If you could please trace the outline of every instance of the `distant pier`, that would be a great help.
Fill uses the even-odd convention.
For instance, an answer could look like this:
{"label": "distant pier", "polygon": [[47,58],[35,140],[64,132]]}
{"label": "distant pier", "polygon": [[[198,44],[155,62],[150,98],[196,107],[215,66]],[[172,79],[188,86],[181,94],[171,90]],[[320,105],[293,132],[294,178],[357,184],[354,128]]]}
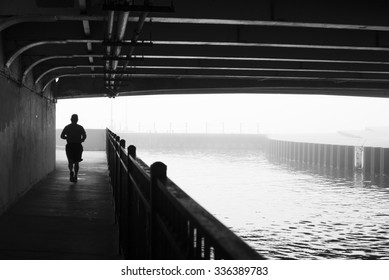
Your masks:
{"label": "distant pier", "polygon": [[[266,138],[265,134],[221,134],[179,133],[149,133],[119,132],[123,139],[139,148],[198,148],[221,149],[263,149]],[[105,130],[95,129],[87,129],[88,140],[83,144],[85,150],[105,150]],[[63,146],[66,144],[64,140],[61,140],[59,136],[61,131],[57,129],[57,143]]]}
{"label": "distant pier", "polygon": [[367,129],[366,131],[354,132],[340,132],[332,134],[321,134],[311,135],[307,134],[295,135],[274,135],[267,138],[265,151],[269,159],[287,163],[296,163],[306,166],[331,168],[348,171],[359,170],[369,174],[382,176],[389,175],[389,143],[387,137],[389,130],[383,130]]}
{"label": "distant pier", "polygon": [[[145,133],[121,132],[122,138],[139,148],[178,148],[225,149],[252,149],[264,151],[269,159],[292,164],[299,164],[305,166],[328,168],[350,171],[359,170],[374,175],[389,175],[389,129],[382,129],[368,128],[364,131],[342,131],[337,133],[272,135],[258,134],[204,134],[182,133]],[[84,145],[85,150],[105,150],[105,130],[95,129],[87,129],[88,140]],[[57,144],[65,145],[64,141],[58,138],[61,131],[57,130]]]}

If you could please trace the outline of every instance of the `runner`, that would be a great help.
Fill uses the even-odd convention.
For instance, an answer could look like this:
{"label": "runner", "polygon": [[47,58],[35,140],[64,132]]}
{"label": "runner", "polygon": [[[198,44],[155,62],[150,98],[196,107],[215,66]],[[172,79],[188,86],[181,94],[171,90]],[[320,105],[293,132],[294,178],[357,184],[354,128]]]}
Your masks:
{"label": "runner", "polygon": [[[66,149],[66,153],[68,160],[68,166],[70,173],[70,182],[77,182],[77,177],[79,169],[79,162],[83,161],[82,157],[83,147],[81,143],[85,141],[86,137],[86,133],[83,127],[77,124],[78,120],[78,115],[74,113],[71,117],[71,124],[67,125],[63,130],[61,134],[61,138],[67,141]],[[72,170],[74,166],[74,171]]]}

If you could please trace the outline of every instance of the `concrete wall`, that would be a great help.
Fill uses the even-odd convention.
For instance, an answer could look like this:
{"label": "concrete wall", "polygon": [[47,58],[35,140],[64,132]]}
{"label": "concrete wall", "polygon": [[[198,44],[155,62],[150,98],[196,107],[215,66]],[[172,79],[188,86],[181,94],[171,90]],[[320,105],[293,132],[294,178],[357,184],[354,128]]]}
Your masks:
{"label": "concrete wall", "polygon": [[[55,169],[55,103],[35,93],[27,88],[17,83],[13,73],[19,73],[21,69],[12,69],[11,73],[7,71],[0,66],[0,180],[0,215],[13,203],[36,183],[50,172]],[[0,61],[4,61],[4,54],[0,47]],[[15,67],[20,68],[20,63],[17,61]],[[0,45],[2,45],[0,36]]]}

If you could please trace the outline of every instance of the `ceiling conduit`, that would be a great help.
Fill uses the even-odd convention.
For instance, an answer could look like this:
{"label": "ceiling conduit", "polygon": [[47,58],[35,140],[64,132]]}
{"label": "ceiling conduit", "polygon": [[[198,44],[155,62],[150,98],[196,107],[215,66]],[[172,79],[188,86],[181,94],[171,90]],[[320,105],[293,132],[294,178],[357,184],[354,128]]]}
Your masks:
{"label": "ceiling conduit", "polygon": [[[123,11],[125,12],[120,12],[119,15],[117,24],[116,35],[115,41],[118,42],[122,41],[124,37],[128,21],[129,15],[129,11]],[[109,54],[107,50],[107,56],[111,56],[112,55],[115,57],[119,56],[121,52],[121,46],[115,46],[112,53],[111,48]],[[110,69],[105,69],[115,71],[118,65],[118,61],[113,60]],[[114,11],[109,11],[109,17],[108,26],[110,27],[111,24],[110,21],[111,20],[113,24],[113,19]],[[115,89],[114,82],[109,82],[109,86],[108,87],[111,91],[115,92]],[[109,74],[110,79],[114,79],[115,78],[115,74],[111,74],[110,76]],[[111,39],[108,36],[108,40],[112,39],[112,34],[110,34],[111,38]],[[113,93],[111,97],[114,97],[116,94]],[[129,3],[129,0],[126,0],[126,3]],[[109,66],[109,61],[107,61],[106,65],[108,64]],[[112,19],[110,19],[111,15],[112,12]],[[109,48],[111,47],[107,47],[107,49]]]}
{"label": "ceiling conduit", "polygon": [[[132,39],[131,41],[134,43],[136,43],[139,38],[140,34],[142,30],[146,19],[148,14],[148,12],[144,12],[140,15],[139,19],[138,24]],[[123,66],[125,70],[128,66],[135,49],[135,45],[134,45],[132,46],[131,46],[129,51],[127,55],[127,59],[128,59]],[[146,0],[145,3],[145,5],[149,5],[150,3],[151,2]],[[123,78],[123,74],[122,74],[120,78]]]}
{"label": "ceiling conduit", "polygon": [[[107,25],[107,39],[108,41],[112,41],[113,33],[113,29],[115,13],[114,11],[110,11],[108,12]],[[110,45],[107,45],[106,52],[107,57],[110,57],[112,53],[112,49]],[[107,60],[105,66],[105,70],[110,70],[110,64],[111,62]]]}

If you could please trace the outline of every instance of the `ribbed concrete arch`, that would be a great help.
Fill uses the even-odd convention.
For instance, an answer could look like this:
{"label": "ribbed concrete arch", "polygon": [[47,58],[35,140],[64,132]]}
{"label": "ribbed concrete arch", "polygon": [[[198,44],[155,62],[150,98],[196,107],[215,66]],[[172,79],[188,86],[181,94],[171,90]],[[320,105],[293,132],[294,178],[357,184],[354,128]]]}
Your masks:
{"label": "ribbed concrete arch", "polygon": [[[264,20],[243,20],[202,18],[185,18],[163,17],[153,17],[148,21],[157,23],[176,24],[197,24],[220,25],[228,25],[259,26],[283,27],[300,28],[336,29],[382,31],[386,32],[389,31],[389,26],[369,25],[347,24],[312,23],[308,22],[291,22]],[[27,16],[13,16],[3,20],[0,24],[0,32],[16,24],[34,22],[47,22],[70,21],[103,21],[107,20],[107,16],[91,15],[66,15],[44,16],[38,16],[31,15]],[[138,18],[136,17],[128,17],[128,22],[137,22]]]}
{"label": "ribbed concrete arch", "polygon": [[44,41],[40,41],[28,44],[25,46],[19,49],[11,55],[11,57],[7,60],[6,64],[5,64],[7,68],[11,68],[10,67],[16,58],[28,50],[32,48],[37,47],[43,45],[52,45],[50,44],[57,45],[61,45],[73,43],[102,43],[102,40],[90,40],[86,39],[84,40],[71,39],[69,40],[60,40]]}
{"label": "ribbed concrete arch", "polygon": [[46,61],[57,59],[63,59],[80,58],[97,57],[95,58],[102,57],[104,56],[102,55],[96,55],[90,54],[86,54],[84,55],[61,55],[44,57],[40,59],[39,59],[30,65],[23,73],[22,81],[24,82],[27,76],[33,69],[35,67],[41,63],[45,62]]}
{"label": "ribbed concrete arch", "polygon": [[[132,90],[158,90],[159,86],[175,89],[181,87],[223,88],[227,82],[233,87],[248,87],[257,86],[256,80],[247,76],[256,76],[264,87],[275,87],[279,84],[293,88],[303,84],[308,87],[343,88],[389,89],[387,78],[389,71],[389,26],[385,11],[389,9],[389,4],[379,0],[349,4],[324,0],[313,2],[309,0],[294,1],[282,0],[247,0],[244,5],[233,0],[195,1],[181,0],[174,3],[174,8],[166,1],[157,0],[147,6],[131,2],[125,5],[120,1],[113,4],[109,1],[90,0],[68,1],[64,10],[62,4],[49,1],[26,1],[21,8],[16,5],[26,0],[15,0],[6,4],[0,3],[0,28],[6,52],[5,71],[23,83],[31,83],[26,77],[33,71],[39,82],[45,81],[47,75],[72,69],[75,74],[84,74],[80,66],[88,64],[93,73],[97,73],[103,64],[107,76],[91,76],[94,80],[93,85],[100,85],[98,92],[102,93],[107,85],[118,94]],[[140,75],[147,74],[162,77],[150,84],[140,79],[124,85],[127,67],[131,68],[129,72]],[[59,82],[55,94],[58,98],[62,97],[63,90],[78,92],[80,87],[75,77],[73,83],[68,79],[61,79],[67,83]],[[198,77],[200,85],[186,81]],[[17,57],[22,70],[13,64]]]}
{"label": "ribbed concrete arch", "polygon": [[[177,45],[200,46],[213,46],[236,47],[269,47],[282,48],[317,49],[340,50],[370,51],[378,51],[389,52],[389,48],[383,47],[376,47],[354,46],[319,45],[293,44],[276,44],[260,43],[238,42],[217,42],[195,41],[163,41],[159,40],[157,41],[153,41],[153,45]],[[9,68],[15,59],[23,53],[31,48],[43,45],[47,45],[52,44],[56,45],[76,43],[103,43],[103,40],[94,40],[84,39],[80,40],[76,39],[66,40],[42,41],[36,42],[27,45],[23,47],[18,50],[10,57],[6,63],[6,67]],[[132,44],[132,41],[123,41],[123,44]]]}

